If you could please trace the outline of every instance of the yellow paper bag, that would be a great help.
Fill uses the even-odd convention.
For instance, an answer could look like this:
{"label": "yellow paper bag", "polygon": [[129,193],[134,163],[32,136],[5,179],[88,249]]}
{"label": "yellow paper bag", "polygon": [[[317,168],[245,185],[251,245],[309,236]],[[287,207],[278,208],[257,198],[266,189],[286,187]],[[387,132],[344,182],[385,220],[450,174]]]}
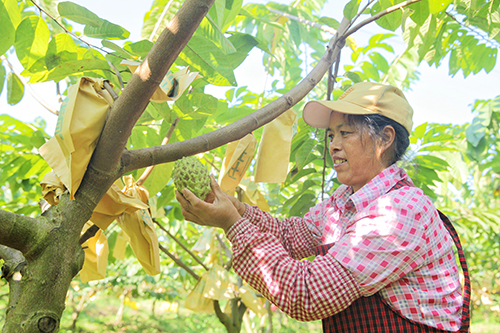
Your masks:
{"label": "yellow paper bag", "polygon": [[[101,229],[94,236],[81,245],[84,248],[85,256],[84,264],[80,273],[80,278],[82,282],[86,282],[94,280],[98,280],[102,279],[106,276],[106,272],[109,249],[107,239]],[[87,222],[82,231],[82,235],[89,227],[93,226],[91,222]]]}
{"label": "yellow paper bag", "polygon": [[239,288],[240,297],[242,301],[247,307],[248,308],[254,312],[260,317],[266,314],[266,310],[258,299],[255,292],[254,291],[250,286],[246,284]]}
{"label": "yellow paper bag", "polygon": [[113,249],[113,257],[117,259],[122,260],[125,258],[125,253],[127,245],[129,242],[129,238],[127,234],[122,230],[121,230],[117,237],[114,248]]}
{"label": "yellow paper bag", "polygon": [[103,87],[104,80],[87,77],[82,77],[76,84],[68,88],[68,94],[60,109],[54,136],[39,149],[40,153],[70,192],[70,198],[74,200],[74,195],[81,182],[104,125],[107,112],[113,100],[110,95]]}
{"label": "yellow paper bag", "polygon": [[[199,72],[192,72],[188,73],[189,67],[185,67],[174,73],[169,71],[162,81],[150,100],[154,102],[160,102],[173,101],[177,100],[194,80],[203,77],[197,73]],[[133,74],[138,67],[139,67],[140,63],[135,61],[128,60],[124,60],[120,63],[123,65],[126,65]]]}
{"label": "yellow paper bag", "polygon": [[202,255],[208,250],[212,247],[215,241],[216,235],[215,236],[216,230],[213,228],[206,228],[200,237],[191,249],[192,252],[196,254]]}
{"label": "yellow paper bag", "polygon": [[261,210],[269,212],[270,208],[264,196],[257,188],[256,184],[250,181],[250,179],[246,178],[241,181],[240,186],[243,190],[242,202],[254,206],[258,206]]}
{"label": "yellow paper bag", "polygon": [[239,140],[231,142],[227,146],[220,175],[222,175],[219,179],[219,184],[222,190],[226,193],[232,195],[249,166],[255,154],[256,140],[253,134],[249,134]]}
{"label": "yellow paper bag", "polygon": [[59,196],[65,192],[66,188],[54,172],[48,172],[43,178],[41,182],[42,193],[43,197],[50,205],[54,206],[59,203]]}
{"label": "yellow paper bag", "polygon": [[293,126],[297,116],[294,110],[290,109],[271,122],[264,126],[262,137],[259,146],[255,170],[255,182],[277,183],[281,183],[285,181],[287,177],[290,153],[291,143],[293,135]]}
{"label": "yellow paper bag", "polygon": [[205,286],[203,290],[203,297],[215,300],[227,299],[228,294],[227,292],[229,285],[229,280],[228,271],[218,264],[214,264],[210,269],[207,277]]}
{"label": "yellow paper bag", "polygon": [[[148,275],[155,275],[160,273],[159,250],[158,242],[154,224],[150,215],[148,209],[140,209],[130,213],[126,211],[117,219],[117,223],[128,236],[130,240],[130,245],[136,257]],[[149,195],[147,190],[142,186],[137,186],[132,176],[124,176],[126,186],[123,192],[147,204]]]}
{"label": "yellow paper bag", "polygon": [[90,219],[95,224],[104,230],[116,219],[125,212],[132,213],[140,209],[147,209],[148,205],[141,200],[122,192],[117,185],[113,184],[97,205]]}
{"label": "yellow paper bag", "polygon": [[214,309],[213,300],[207,298],[203,296],[204,289],[206,284],[206,280],[208,276],[208,272],[204,272],[199,279],[193,290],[189,293],[185,300],[184,307],[190,310],[200,313],[208,313],[210,314],[214,313]]}

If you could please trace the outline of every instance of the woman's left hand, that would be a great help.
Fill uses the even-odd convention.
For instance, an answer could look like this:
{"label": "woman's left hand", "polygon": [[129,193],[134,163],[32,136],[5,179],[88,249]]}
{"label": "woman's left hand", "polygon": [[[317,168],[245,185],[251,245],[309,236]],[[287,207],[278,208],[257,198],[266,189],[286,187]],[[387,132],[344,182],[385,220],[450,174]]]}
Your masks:
{"label": "woman's left hand", "polygon": [[241,216],[229,198],[221,189],[215,180],[215,179],[211,174],[211,187],[214,198],[212,203],[206,202],[197,197],[188,189],[182,189],[182,194],[176,191],[176,198],[181,205],[182,213],[186,220],[202,225],[222,228],[227,232],[231,226],[239,220]]}

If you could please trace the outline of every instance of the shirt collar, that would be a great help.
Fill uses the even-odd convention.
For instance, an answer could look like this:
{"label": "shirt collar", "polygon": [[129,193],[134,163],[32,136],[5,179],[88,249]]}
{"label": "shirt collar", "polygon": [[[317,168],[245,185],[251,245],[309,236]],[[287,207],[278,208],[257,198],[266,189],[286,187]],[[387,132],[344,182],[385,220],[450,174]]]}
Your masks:
{"label": "shirt collar", "polygon": [[369,202],[386,193],[399,181],[402,179],[406,179],[411,182],[411,181],[405,170],[394,164],[385,169],[366,184],[354,194],[351,186],[341,185],[334,193],[333,198],[335,203],[340,210],[344,211],[349,202],[353,202],[352,203],[358,212],[363,209],[363,202]]}

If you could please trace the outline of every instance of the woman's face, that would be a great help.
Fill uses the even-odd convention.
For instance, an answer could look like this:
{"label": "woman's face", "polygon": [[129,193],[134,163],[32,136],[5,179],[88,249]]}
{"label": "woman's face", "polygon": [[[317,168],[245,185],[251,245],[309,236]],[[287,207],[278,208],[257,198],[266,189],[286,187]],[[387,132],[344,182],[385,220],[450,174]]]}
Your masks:
{"label": "woman's face", "polygon": [[329,150],[339,182],[343,184],[351,186],[355,192],[365,185],[385,168],[381,157],[383,150],[380,146],[375,144],[368,134],[362,135],[360,131],[355,127],[348,124],[346,115],[336,112],[332,112],[330,119],[330,123],[327,132],[329,140]]}

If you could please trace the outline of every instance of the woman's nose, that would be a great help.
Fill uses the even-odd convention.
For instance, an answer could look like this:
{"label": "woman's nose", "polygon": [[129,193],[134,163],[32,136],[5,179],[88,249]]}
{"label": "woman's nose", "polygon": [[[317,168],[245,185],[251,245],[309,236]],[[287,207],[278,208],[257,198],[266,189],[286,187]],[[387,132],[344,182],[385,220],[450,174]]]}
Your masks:
{"label": "woman's nose", "polygon": [[333,137],[329,144],[329,148],[330,152],[337,151],[341,149],[340,141],[337,137]]}

